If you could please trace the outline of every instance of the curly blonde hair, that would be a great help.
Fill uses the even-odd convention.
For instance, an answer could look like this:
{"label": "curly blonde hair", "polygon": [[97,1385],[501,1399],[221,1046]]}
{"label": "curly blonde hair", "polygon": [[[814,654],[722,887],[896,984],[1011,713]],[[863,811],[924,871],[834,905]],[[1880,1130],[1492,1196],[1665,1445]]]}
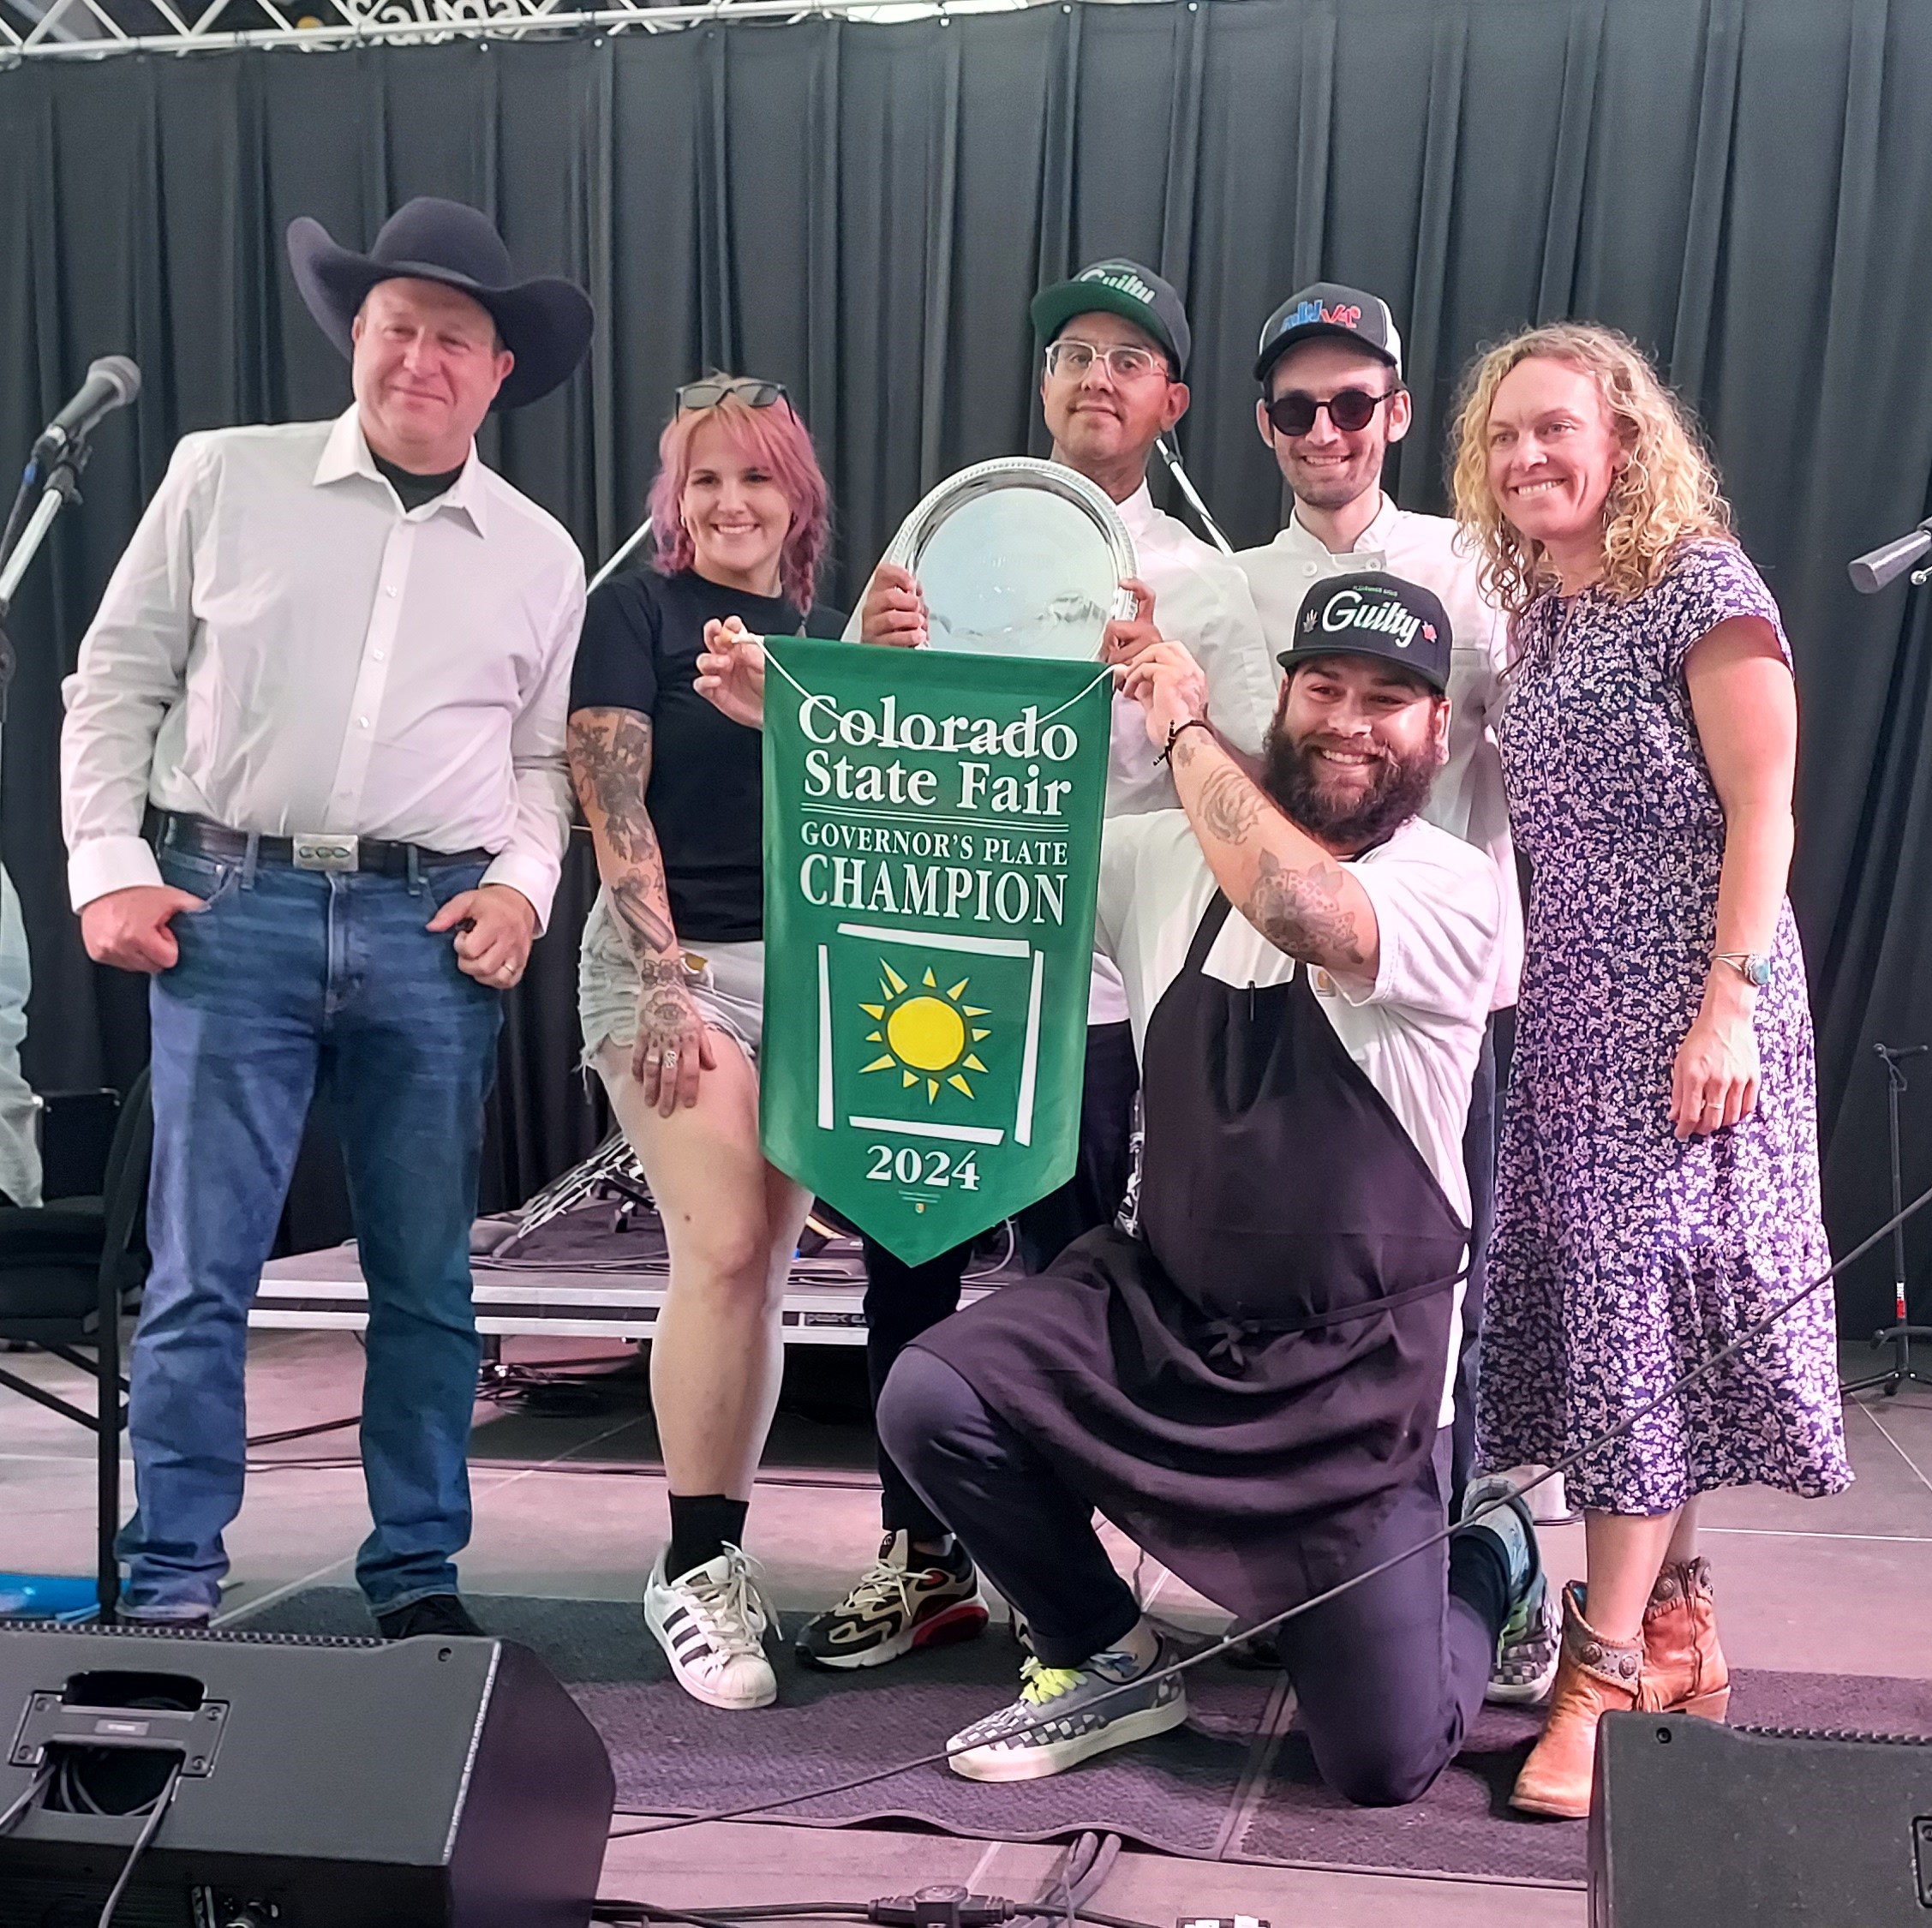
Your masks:
{"label": "curly blonde hair", "polygon": [[1557,583],[1541,544],[1522,536],[1505,518],[1489,484],[1487,431],[1493,397],[1504,375],[1532,357],[1560,361],[1593,378],[1626,457],[1604,504],[1604,586],[1618,600],[1628,600],[1658,583],[1677,544],[1695,537],[1731,538],[1731,518],[1714,467],[1687,409],[1665,386],[1640,349],[1623,333],[1594,323],[1562,322],[1526,331],[1482,354],[1465,377],[1459,401],[1450,482],[1456,518],[1479,559],[1479,572],[1486,594],[1512,616]]}

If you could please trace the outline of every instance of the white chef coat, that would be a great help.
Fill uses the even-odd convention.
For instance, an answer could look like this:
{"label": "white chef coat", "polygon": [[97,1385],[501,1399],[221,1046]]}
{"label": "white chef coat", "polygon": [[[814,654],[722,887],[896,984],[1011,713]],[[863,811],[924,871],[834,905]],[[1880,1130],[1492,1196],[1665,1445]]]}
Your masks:
{"label": "white chef coat", "polygon": [[111,581],[63,691],[63,803],[74,907],[119,888],[161,881],[141,827],[147,804],[267,835],[332,832],[494,853],[483,881],[514,886],[547,919],[568,833],[570,794],[563,756],[569,675],[583,612],[585,572],[574,542],[553,519],[471,455],[452,488],[409,512],[373,460],[353,408],[334,421],[235,428],[186,435]]}
{"label": "white chef coat", "polygon": [[[1179,520],[1155,508],[1145,479],[1136,492],[1116,507],[1133,545],[1137,573],[1156,598],[1152,620],[1164,638],[1183,644],[1200,665],[1208,682],[1211,716],[1219,733],[1245,752],[1258,754],[1272,718],[1278,679],[1244,576],[1227,555],[1192,534]],[[1179,807],[1171,776],[1148,736],[1141,705],[1117,693],[1114,698],[1106,813],[1109,817]],[[1124,1021],[1128,1011],[1117,973],[1107,959],[1097,954],[1090,991],[1089,1025]],[[846,632],[848,640],[859,637],[859,614],[855,612]]]}
{"label": "white chef coat", "polygon": [[1454,639],[1449,690],[1451,711],[1448,757],[1421,813],[1426,819],[1490,854],[1503,887],[1505,916],[1493,1009],[1515,1003],[1523,961],[1522,920],[1500,759],[1492,729],[1503,700],[1507,659],[1507,618],[1482,595],[1474,556],[1463,547],[1453,520],[1400,509],[1385,493],[1377,514],[1349,552],[1331,553],[1296,517],[1266,546],[1238,552],[1235,560],[1247,577],[1272,660],[1293,644],[1296,620],[1307,591],[1321,580],[1361,571],[1382,571],[1427,588],[1444,603]]}

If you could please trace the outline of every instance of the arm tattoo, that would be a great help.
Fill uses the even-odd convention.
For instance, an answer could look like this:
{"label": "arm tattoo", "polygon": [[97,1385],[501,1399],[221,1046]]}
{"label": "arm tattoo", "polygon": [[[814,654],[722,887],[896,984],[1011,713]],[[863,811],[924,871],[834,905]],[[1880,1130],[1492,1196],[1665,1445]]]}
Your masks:
{"label": "arm tattoo", "polygon": [[577,799],[590,821],[603,817],[604,838],[613,855],[627,865],[656,859],[659,846],[644,802],[651,768],[652,728],[650,719],[633,711],[613,709],[580,710],[569,718],[568,757]]}
{"label": "arm tattoo", "polygon": [[1212,770],[1205,780],[1198,803],[1203,828],[1219,841],[1237,845],[1242,843],[1264,814],[1264,799],[1251,780],[1229,765]]}
{"label": "arm tattoo", "polygon": [[623,709],[588,709],[573,713],[568,722],[568,754],[576,795],[616,871],[606,877],[610,906],[619,930],[641,967],[649,960],[678,951],[677,937],[670,914],[661,850],[644,800],[651,768],[652,725],[648,716]]}
{"label": "arm tattoo", "polygon": [[1256,880],[1242,910],[1248,921],[1275,947],[1302,961],[1364,963],[1366,955],[1354,914],[1340,906],[1343,876],[1337,865],[1323,859],[1304,871],[1287,869],[1265,848],[1258,854]]}
{"label": "arm tattoo", "polygon": [[1205,776],[1197,804],[1202,828],[1218,841],[1231,844],[1243,843],[1267,807],[1262,794],[1248,773],[1234,764],[1226,748],[1212,737],[1202,743],[1199,733],[1184,733],[1175,740],[1171,759],[1181,767],[1187,767],[1211,745],[1220,751],[1224,760]]}
{"label": "arm tattoo", "polygon": [[677,948],[676,934],[667,913],[665,888],[661,880],[649,881],[632,871],[612,883],[608,894],[610,905],[636,955],[661,955]]}

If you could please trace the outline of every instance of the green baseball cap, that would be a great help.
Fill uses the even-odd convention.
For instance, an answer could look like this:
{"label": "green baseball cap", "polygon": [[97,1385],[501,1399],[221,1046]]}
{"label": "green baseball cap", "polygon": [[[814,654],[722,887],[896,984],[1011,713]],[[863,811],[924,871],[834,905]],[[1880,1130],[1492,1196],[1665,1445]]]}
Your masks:
{"label": "green baseball cap", "polygon": [[1140,328],[1165,349],[1173,359],[1176,378],[1184,374],[1191,348],[1191,333],[1182,302],[1172,285],[1152,270],[1131,260],[1109,259],[1083,268],[1074,278],[1040,290],[1031,305],[1031,319],[1042,343],[1050,344],[1074,315],[1098,311],[1116,314]]}

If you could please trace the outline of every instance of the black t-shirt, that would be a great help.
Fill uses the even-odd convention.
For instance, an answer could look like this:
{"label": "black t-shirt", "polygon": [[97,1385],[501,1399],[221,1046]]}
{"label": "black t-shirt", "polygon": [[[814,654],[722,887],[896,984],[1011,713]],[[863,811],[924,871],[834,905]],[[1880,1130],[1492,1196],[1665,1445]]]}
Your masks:
{"label": "black t-shirt", "polygon": [[406,470],[370,451],[379,472],[392,484],[406,512],[411,512],[444,494],[456,483],[466,464],[459,464],[456,469],[437,475],[423,475]]}
{"label": "black t-shirt", "polygon": [[845,628],[846,614],[816,604],[805,623],[786,599],[761,597],[720,586],[689,571],[667,577],[647,567],[620,573],[600,586],[589,598],[572,677],[570,709],[626,708],[653,718],[652,767],[645,801],[661,848],[673,923],[680,938],[694,943],[749,941],[763,935],[761,733],[726,718],[693,688],[705,622],[736,615],[749,631],[763,635],[804,634],[835,640]]}

